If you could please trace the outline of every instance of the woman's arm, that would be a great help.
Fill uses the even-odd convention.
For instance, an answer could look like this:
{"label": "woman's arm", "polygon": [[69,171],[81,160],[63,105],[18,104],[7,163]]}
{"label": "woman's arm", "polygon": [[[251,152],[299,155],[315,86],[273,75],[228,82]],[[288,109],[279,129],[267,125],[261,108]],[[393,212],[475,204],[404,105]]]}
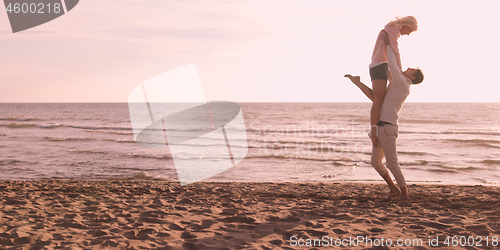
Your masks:
{"label": "woman's arm", "polygon": [[398,39],[400,36],[400,32],[398,28],[394,26],[390,27],[386,26],[384,29],[386,32],[388,36],[389,43],[386,42],[386,45],[390,44],[391,48],[395,55],[398,67],[401,69],[402,69],[400,54],[398,46]]}
{"label": "woman's arm", "polygon": [[360,77],[358,76],[353,76],[349,74],[347,74],[343,77],[346,77],[350,79],[355,85],[359,87],[364,94],[372,101],[373,101],[373,93],[372,89],[371,89],[360,81]]}

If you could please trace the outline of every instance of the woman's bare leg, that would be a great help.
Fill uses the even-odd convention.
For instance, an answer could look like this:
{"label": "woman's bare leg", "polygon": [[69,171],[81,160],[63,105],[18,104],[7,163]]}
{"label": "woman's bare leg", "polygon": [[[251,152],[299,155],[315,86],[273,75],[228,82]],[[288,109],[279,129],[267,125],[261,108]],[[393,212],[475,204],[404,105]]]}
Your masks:
{"label": "woman's bare leg", "polygon": [[360,81],[360,77],[358,76],[353,76],[349,74],[347,74],[343,77],[346,77],[350,79],[355,85],[359,87],[366,96],[372,101],[373,101],[373,93],[372,89],[367,86]]}
{"label": "woman's bare leg", "polygon": [[373,103],[370,114],[370,118],[371,130],[370,137],[374,146],[378,146],[378,142],[377,137],[378,136],[377,125],[376,127],[380,114],[380,109],[384,99],[386,90],[387,80],[382,80],[376,79],[372,81],[373,97]]}

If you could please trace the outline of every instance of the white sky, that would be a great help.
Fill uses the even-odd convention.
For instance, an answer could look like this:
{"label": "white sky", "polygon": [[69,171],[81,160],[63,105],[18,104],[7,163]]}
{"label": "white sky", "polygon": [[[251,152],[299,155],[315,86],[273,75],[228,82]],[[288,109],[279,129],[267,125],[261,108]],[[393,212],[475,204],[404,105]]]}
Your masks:
{"label": "white sky", "polygon": [[192,63],[196,64],[207,99],[243,102],[355,102],[368,100],[356,87],[343,77],[344,73],[358,74],[369,87],[368,66],[377,33],[396,16],[414,15],[419,22],[419,31],[399,39],[403,67],[420,67],[426,76],[421,86],[413,86],[408,102],[499,102],[500,80],[496,74],[500,65],[500,37],[498,33],[500,2],[496,1],[311,1],[273,0],[201,1],[189,0],[82,0],[75,8],[62,17],[32,29],[15,34],[11,32],[6,12],[0,11],[0,102],[127,102],[128,95],[134,87],[163,72]]}

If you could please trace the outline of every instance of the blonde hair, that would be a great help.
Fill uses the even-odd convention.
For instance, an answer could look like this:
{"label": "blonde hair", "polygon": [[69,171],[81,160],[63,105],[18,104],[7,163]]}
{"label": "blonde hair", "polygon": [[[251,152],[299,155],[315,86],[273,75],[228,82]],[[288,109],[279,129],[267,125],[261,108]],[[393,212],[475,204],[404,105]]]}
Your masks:
{"label": "blonde hair", "polygon": [[406,16],[406,17],[399,18],[401,17],[396,17],[396,19],[392,21],[387,24],[389,26],[395,26],[399,28],[400,29],[404,26],[406,26],[415,31],[418,29],[418,26],[416,18],[413,16]]}

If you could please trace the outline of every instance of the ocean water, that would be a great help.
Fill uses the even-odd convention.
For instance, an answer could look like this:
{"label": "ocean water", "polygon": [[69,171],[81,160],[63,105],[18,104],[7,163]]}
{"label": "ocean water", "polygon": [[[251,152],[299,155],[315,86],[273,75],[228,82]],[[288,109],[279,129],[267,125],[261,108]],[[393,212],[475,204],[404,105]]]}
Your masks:
{"label": "ocean water", "polygon": [[[169,149],[139,147],[135,142],[126,103],[8,104],[0,104],[0,179],[19,180],[52,179],[154,179],[177,180],[175,167]],[[229,127],[228,130],[246,130],[249,149],[247,156],[236,166],[206,180],[211,181],[262,181],[285,182],[320,181],[361,181],[384,182],[370,165],[371,142],[368,137],[370,103],[240,103],[246,127]],[[399,160],[408,183],[423,183],[500,185],[500,103],[406,103],[400,115],[400,131],[398,139]],[[211,145],[196,145],[203,148]],[[214,156],[206,155],[207,160]]]}

